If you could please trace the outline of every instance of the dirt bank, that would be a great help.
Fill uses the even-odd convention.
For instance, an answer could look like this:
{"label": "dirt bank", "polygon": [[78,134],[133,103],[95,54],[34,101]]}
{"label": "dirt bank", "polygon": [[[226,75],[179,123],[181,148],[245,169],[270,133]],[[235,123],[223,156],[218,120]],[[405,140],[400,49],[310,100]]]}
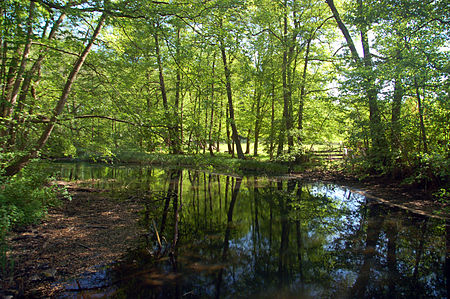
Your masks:
{"label": "dirt bank", "polygon": [[76,182],[71,183],[57,182],[66,185],[73,198],[71,201],[65,200],[60,207],[51,208],[46,219],[39,224],[32,226],[12,234],[9,239],[10,250],[7,255],[15,261],[14,271],[10,278],[3,282],[3,295],[0,291],[0,297],[10,295],[17,297],[24,295],[28,297],[45,297],[54,295],[60,288],[57,282],[65,280],[91,270],[91,266],[106,264],[118,260],[128,248],[132,248],[137,235],[143,233],[137,224],[141,207],[138,203],[131,200],[119,202],[106,197],[103,191],[87,188],[79,188]]}
{"label": "dirt bank", "polygon": [[440,202],[433,199],[430,190],[425,190],[420,188],[416,188],[404,185],[399,181],[390,179],[385,177],[371,177],[361,180],[353,176],[338,171],[310,170],[302,173],[292,174],[297,178],[310,181],[316,181],[318,180],[346,186],[374,200],[390,206],[396,207],[410,211],[414,213],[431,217],[450,220],[450,205],[446,202]]}

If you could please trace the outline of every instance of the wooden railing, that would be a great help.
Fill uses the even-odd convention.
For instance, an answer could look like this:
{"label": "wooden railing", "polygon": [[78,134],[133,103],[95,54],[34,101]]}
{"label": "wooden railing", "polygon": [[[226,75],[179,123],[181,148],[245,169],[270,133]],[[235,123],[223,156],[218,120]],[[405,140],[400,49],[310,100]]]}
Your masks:
{"label": "wooden railing", "polygon": [[313,155],[312,156],[325,160],[340,160],[344,159],[345,154],[343,150],[338,149],[335,149],[331,150],[326,150],[312,151],[309,153]]}
{"label": "wooden railing", "polygon": [[344,145],[338,143],[336,144],[329,144],[326,149],[315,150],[311,148],[307,153],[318,159],[325,160],[340,160],[344,159],[347,155],[348,151]]}

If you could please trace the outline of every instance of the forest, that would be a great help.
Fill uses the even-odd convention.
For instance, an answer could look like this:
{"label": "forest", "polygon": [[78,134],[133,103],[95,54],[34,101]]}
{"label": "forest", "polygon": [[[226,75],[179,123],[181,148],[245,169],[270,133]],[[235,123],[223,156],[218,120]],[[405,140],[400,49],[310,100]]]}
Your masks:
{"label": "forest", "polygon": [[[450,199],[450,38],[450,6],[446,0],[323,0],[154,0],[3,0],[0,5],[0,246],[0,258],[6,249],[3,240],[6,233],[15,227],[32,223],[42,218],[53,201],[61,197],[69,198],[68,190],[49,184],[51,174],[41,168],[39,161],[57,160],[120,163],[149,163],[203,166],[210,170],[221,164],[226,171],[299,172],[318,165],[343,172],[358,180],[370,177],[387,179],[407,187],[423,189],[436,201],[446,204]],[[323,156],[332,151],[339,151],[337,161],[327,161]]]}
{"label": "forest", "polygon": [[114,156],[124,152],[151,152],[181,154],[226,152],[241,159],[263,155],[278,161],[300,160],[313,145],[343,143],[364,171],[411,174],[417,169],[430,168],[423,175],[439,180],[448,175],[449,117],[449,38],[449,8],[446,1],[267,1],[103,1],[11,1],[3,1],[1,9],[2,32],[1,37],[1,167],[5,176],[15,175],[32,159],[39,157],[78,157],[83,155]]}

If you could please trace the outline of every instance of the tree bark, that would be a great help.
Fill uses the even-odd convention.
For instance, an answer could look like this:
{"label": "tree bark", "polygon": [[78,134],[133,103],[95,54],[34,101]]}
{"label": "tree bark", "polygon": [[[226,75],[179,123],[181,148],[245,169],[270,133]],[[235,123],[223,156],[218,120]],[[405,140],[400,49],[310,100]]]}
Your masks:
{"label": "tree bark", "polygon": [[274,149],[275,145],[274,145],[275,125],[275,82],[273,77],[272,79],[272,84],[271,111],[271,122],[270,133],[269,140],[270,138],[269,151],[269,155],[271,161],[273,158]]}
{"label": "tree bark", "polygon": [[27,22],[27,38],[22,55],[22,58],[20,64],[13,87],[11,94],[9,98],[9,106],[6,110],[5,117],[11,116],[15,108],[17,97],[18,96],[21,84],[23,81],[23,75],[25,72],[26,65],[28,61],[28,56],[30,52],[32,40],[32,23],[34,16],[35,2],[31,0],[29,10],[29,16]]}
{"label": "tree bark", "polygon": [[35,146],[26,154],[20,157],[6,168],[5,169],[5,176],[12,176],[19,172],[31,159],[36,157],[38,152],[40,151],[47,141],[56,123],[58,117],[62,112],[66,103],[74,82],[92,47],[100,32],[106,18],[106,13],[103,12],[91,38],[83,51],[76,61],[68,77],[60,97],[54,109],[54,111],[49,123],[45,128]]}
{"label": "tree bark", "polygon": [[325,0],[328,5],[338,25],[338,26],[343,34],[349,48],[352,56],[355,62],[359,63],[360,59],[359,55],[347,28],[340,17],[340,15],[335,6],[333,0]]}
{"label": "tree bark", "polygon": [[175,121],[174,130],[173,150],[174,154],[182,154],[182,140],[180,134],[182,124],[180,118],[179,112],[181,88],[181,81],[180,58],[180,29],[178,26],[177,30],[176,49],[177,66],[176,73],[175,95],[174,112]]}
{"label": "tree bark", "polygon": [[400,148],[401,132],[401,125],[400,121],[402,100],[404,92],[403,85],[400,77],[396,77],[394,84],[394,89],[392,106],[391,117],[391,148],[392,152],[398,152]]}
{"label": "tree bark", "polygon": [[[29,91],[32,79],[36,72],[40,72],[41,64],[45,57],[48,50],[48,48],[42,50],[31,68],[27,73],[24,79],[22,84],[19,98],[17,102],[17,108],[14,114],[13,118],[13,122],[11,125],[9,136],[10,134],[9,146],[12,147],[15,145],[16,140],[16,136],[19,124],[23,122],[21,119],[20,114],[23,110],[24,104]],[[62,12],[57,20],[53,26],[47,39],[48,40],[52,40],[56,34],[57,30],[58,30],[60,25],[66,16],[65,12]]]}
{"label": "tree bark", "polygon": [[208,145],[209,151],[211,156],[214,156],[213,147],[214,143],[212,139],[214,120],[214,110],[215,94],[214,92],[215,86],[214,82],[215,78],[215,52],[213,56],[212,73],[212,80],[213,80],[211,84],[211,102],[210,121],[208,139],[209,147]]}
{"label": "tree bark", "polygon": [[[333,0],[326,0],[326,1],[343,35],[350,50],[353,59],[357,66],[362,64],[370,71],[368,76],[365,79],[365,89],[368,100],[369,107],[370,135],[372,142],[372,153],[384,160],[385,155],[383,153],[387,146],[382,126],[377,100],[377,91],[374,83],[375,81],[372,70],[372,60],[367,35],[367,26],[364,19],[361,25],[360,32],[364,55],[362,59],[360,58],[353,41],[346,26],[342,21]],[[360,18],[362,16],[362,1],[358,0]]]}
{"label": "tree bark", "polygon": [[233,102],[232,96],[231,81],[231,73],[228,66],[227,58],[224,43],[221,39],[220,41],[220,47],[225,74],[226,84],[227,97],[228,101],[228,106],[230,121],[232,132],[232,138],[236,146],[237,155],[239,159],[245,159],[236,125],[235,120]]}
{"label": "tree bark", "polygon": [[[172,123],[172,118],[170,114],[168,102],[167,93],[165,85],[164,73],[162,63],[160,52],[159,40],[158,33],[158,26],[155,26],[154,31],[155,49],[158,67],[159,77],[159,82],[160,90],[162,98],[164,113],[166,120],[170,127],[172,127],[173,121]],[[170,149],[173,154],[176,154],[177,152],[175,144],[173,128],[169,128],[168,133],[168,138],[167,142]]]}
{"label": "tree bark", "polygon": [[424,123],[424,119],[423,114],[424,114],[422,102],[420,95],[419,86],[416,78],[414,78],[414,82],[416,91],[416,95],[418,104],[419,117],[420,125],[421,135],[424,151],[426,153],[428,153],[428,148],[426,132]]}
{"label": "tree bark", "polygon": [[290,41],[288,38],[288,30],[287,8],[288,2],[285,0],[284,5],[285,12],[283,18],[283,44],[284,48],[283,52],[282,73],[283,95],[283,122],[278,139],[277,157],[282,154],[284,147],[284,142],[287,134],[288,152],[291,152],[293,145],[293,138],[291,131],[293,127],[292,114],[292,93],[291,70],[291,64],[294,51],[296,47],[296,40],[298,33],[298,23],[296,19],[295,0],[293,4],[294,9],[293,12],[294,26],[295,26]]}
{"label": "tree bark", "polygon": [[298,120],[297,127],[299,131],[299,135],[297,138],[299,144],[301,144],[303,140],[302,139],[303,121],[303,117],[304,101],[306,90],[306,83],[307,71],[309,59],[310,47],[312,39],[312,36],[307,42],[306,52],[305,55],[305,59],[302,76],[302,80],[300,90],[299,108],[298,115]]}
{"label": "tree bark", "polygon": [[261,112],[261,90],[257,90],[256,103],[256,114],[254,130],[254,157],[258,156],[258,151],[259,137],[261,126],[262,119]]}

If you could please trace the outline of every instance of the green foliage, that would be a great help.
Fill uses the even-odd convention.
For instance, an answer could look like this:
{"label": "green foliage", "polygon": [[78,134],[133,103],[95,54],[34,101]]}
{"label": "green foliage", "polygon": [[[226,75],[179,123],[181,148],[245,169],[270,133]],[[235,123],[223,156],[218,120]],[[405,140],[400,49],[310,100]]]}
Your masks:
{"label": "green foliage", "polygon": [[49,184],[49,177],[47,173],[35,165],[31,165],[23,170],[21,174],[12,178],[4,179],[0,191],[0,213],[1,225],[0,229],[4,233],[15,227],[32,224],[41,219],[45,214],[49,206],[57,204],[57,196],[59,188]]}
{"label": "green foliage", "polygon": [[[346,162],[349,170],[366,175],[394,175],[422,185],[444,183],[448,176],[444,171],[449,156],[439,154],[448,151],[449,87],[448,6],[444,0],[420,3],[416,1],[335,1],[343,22],[338,27],[326,2],[289,1],[285,3],[261,0],[253,2],[230,1],[150,3],[145,1],[111,3],[115,12],[109,15],[107,23],[80,72],[50,138],[40,152],[43,157],[73,157],[85,160],[164,163],[214,169],[275,173],[288,168],[302,167],[315,160],[308,145],[342,143],[353,152]],[[7,89],[0,100],[0,169],[4,168],[19,155],[32,151],[51,117],[75,58],[73,54],[79,54],[98,18],[90,12],[103,10],[100,2],[90,2],[82,9],[75,6],[66,10],[67,17],[56,30],[56,38],[48,36],[63,10],[55,8],[51,15],[43,3],[37,1],[34,17],[29,16],[30,2],[10,0],[2,2],[1,29],[7,45],[4,49],[1,72],[19,83],[30,73],[32,89],[24,93],[25,97],[12,104]],[[168,157],[165,153],[204,154],[219,144],[232,144],[230,125],[235,125],[241,138],[259,150],[254,156],[269,156],[276,164],[261,164],[249,159],[239,162],[221,155],[213,160],[205,155]],[[23,73],[19,73],[20,51],[26,45],[28,22],[32,25],[32,45]],[[366,53],[378,54],[364,57],[362,52],[350,54],[347,48],[349,37],[358,49],[363,45]],[[231,85],[234,121],[229,112],[227,84]],[[16,112],[9,116],[2,110],[11,104]],[[0,86],[8,86],[9,77],[0,77]],[[370,43],[361,45],[361,36],[369,35]],[[350,36],[343,38],[341,27],[346,25]],[[225,77],[224,58],[229,71],[229,78]],[[44,54],[40,67],[32,66]],[[167,97],[163,104],[163,89]],[[245,158],[254,153],[250,149]]]}
{"label": "green foliage", "polygon": [[411,184],[422,185],[426,187],[433,187],[440,186],[449,187],[450,177],[450,160],[445,154],[439,153],[428,154],[422,153],[418,153],[416,157],[413,161],[411,166],[413,174],[404,180],[406,184]]}

